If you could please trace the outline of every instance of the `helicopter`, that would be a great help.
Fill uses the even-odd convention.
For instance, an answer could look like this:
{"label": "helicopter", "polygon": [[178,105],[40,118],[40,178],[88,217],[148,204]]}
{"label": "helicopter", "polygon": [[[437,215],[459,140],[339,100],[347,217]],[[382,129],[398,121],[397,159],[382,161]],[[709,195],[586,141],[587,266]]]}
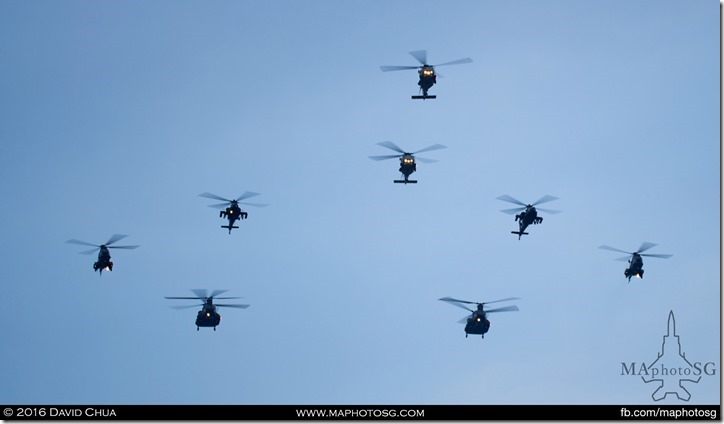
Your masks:
{"label": "helicopter", "polygon": [[472,63],[472,58],[465,58],[436,65],[429,65],[427,62],[427,50],[418,50],[409,52],[422,66],[379,66],[383,72],[402,70],[419,69],[419,80],[418,84],[423,95],[411,96],[412,99],[435,99],[437,95],[428,95],[428,91],[436,82],[438,75],[435,74],[435,67],[448,65]]}
{"label": "helicopter", "polygon": [[[379,145],[401,153],[400,155],[369,156],[369,158],[377,161],[394,158],[400,158],[400,166],[399,170],[405,178],[402,180],[394,180],[394,183],[401,183],[406,184],[411,183],[417,183],[417,180],[409,180],[409,176],[416,171],[416,164],[414,155],[418,153],[446,148],[447,147],[439,144],[433,145],[413,153],[406,152],[391,141],[386,141],[377,143]],[[424,163],[430,163],[437,162],[437,160],[422,158],[418,158],[416,159]]]}
{"label": "helicopter", "polygon": [[94,271],[99,271],[99,276],[102,275],[102,271],[105,270],[112,271],[113,267],[113,263],[108,249],[112,248],[125,249],[134,249],[139,247],[138,245],[128,246],[110,246],[114,243],[128,236],[127,235],[113,234],[105,244],[98,245],[74,239],[67,240],[66,243],[89,246],[93,246],[94,248],[88,251],[78,252],[81,254],[91,254],[98,250],[99,250],[98,259],[93,265]]}
{"label": "helicopter", "polygon": [[[460,300],[448,297],[439,298],[439,300],[448,302],[452,305],[471,311],[471,315],[460,320],[457,322],[466,324],[465,328],[466,338],[468,337],[468,334],[479,334],[483,337],[489,330],[491,324],[487,317],[487,313],[513,311],[519,311],[517,306],[513,305],[487,310],[483,309],[485,304],[516,300],[520,298],[514,297],[488,302],[475,302]],[[476,304],[477,306],[475,311],[461,304]]]}
{"label": "helicopter", "polygon": [[229,220],[229,225],[222,225],[221,228],[227,228],[230,234],[232,229],[240,227],[233,225],[236,220],[245,219],[248,217],[248,213],[242,210],[239,206],[239,204],[260,207],[265,207],[269,204],[263,204],[240,202],[242,200],[261,194],[247,191],[236,199],[232,200],[226,199],[216,195],[206,192],[198,195],[199,196],[222,201],[226,203],[211,205],[208,206],[214,208],[224,207],[226,209],[219,211],[220,218],[225,218]]}
{"label": "helicopter", "polygon": [[547,195],[532,204],[526,204],[508,195],[503,195],[498,197],[496,199],[520,205],[522,207],[503,210],[500,210],[507,214],[515,214],[515,221],[519,221],[519,231],[511,231],[511,233],[518,235],[520,241],[521,236],[530,234],[524,231],[531,224],[542,224],[543,218],[538,216],[537,211],[539,210],[546,213],[555,214],[559,213],[562,211],[536,208],[536,205],[558,199],[557,197]]}
{"label": "helicopter", "polygon": [[221,315],[215,310],[219,307],[229,307],[243,309],[247,308],[251,305],[243,304],[214,304],[212,299],[238,299],[241,297],[216,297],[220,294],[227,292],[229,290],[215,290],[209,295],[206,289],[193,289],[191,291],[197,296],[193,297],[164,297],[167,299],[181,299],[202,300],[203,304],[197,305],[171,306],[175,309],[183,309],[201,306],[202,308],[197,314],[196,322],[197,332],[200,327],[212,327],[216,332],[216,326],[220,325]]}
{"label": "helicopter", "polygon": [[633,276],[642,279],[644,274],[642,257],[645,256],[649,257],[662,258],[666,259],[674,256],[670,254],[643,254],[643,252],[657,245],[657,244],[649,242],[643,242],[637,251],[633,252],[628,252],[605,245],[598,246],[602,249],[631,255],[630,260],[628,256],[615,259],[618,260],[628,260],[629,266],[624,272],[625,277],[630,281]]}

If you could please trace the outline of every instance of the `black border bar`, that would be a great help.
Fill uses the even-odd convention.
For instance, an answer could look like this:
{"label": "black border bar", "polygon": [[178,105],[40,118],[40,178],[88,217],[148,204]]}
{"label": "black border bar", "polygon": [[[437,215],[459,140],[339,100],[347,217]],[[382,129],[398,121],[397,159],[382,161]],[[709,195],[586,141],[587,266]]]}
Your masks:
{"label": "black border bar", "polygon": [[257,421],[273,420],[284,421],[404,420],[408,421],[473,420],[695,420],[721,420],[721,405],[1,405],[2,413],[1,419],[7,421],[44,420],[92,420],[96,421],[119,420],[137,420],[208,421],[212,420]]}

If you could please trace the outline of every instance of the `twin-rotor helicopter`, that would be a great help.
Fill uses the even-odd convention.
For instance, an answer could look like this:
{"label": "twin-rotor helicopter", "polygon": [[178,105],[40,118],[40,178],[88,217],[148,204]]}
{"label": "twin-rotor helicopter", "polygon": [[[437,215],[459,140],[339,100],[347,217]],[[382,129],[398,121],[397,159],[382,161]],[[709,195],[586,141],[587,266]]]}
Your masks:
{"label": "twin-rotor helicopter", "polygon": [[221,316],[217,311],[217,307],[225,307],[243,309],[247,308],[251,305],[245,304],[213,304],[214,299],[220,300],[239,299],[241,297],[217,297],[229,290],[215,290],[210,294],[204,289],[192,289],[191,291],[197,296],[191,297],[164,297],[168,299],[201,300],[203,303],[199,304],[179,306],[171,306],[175,309],[184,309],[197,307],[201,306],[201,310],[197,314],[195,323],[199,332],[199,327],[213,327],[214,332],[221,321]]}
{"label": "twin-rotor helicopter", "polygon": [[[485,309],[485,305],[493,303],[503,302],[515,300],[520,300],[516,297],[512,297],[488,302],[475,302],[455,299],[450,297],[445,297],[438,299],[471,312],[471,315],[459,320],[458,323],[465,323],[465,334],[467,339],[469,334],[481,335],[482,338],[489,331],[491,324],[487,317],[487,313],[515,311],[519,310],[516,305],[511,305],[493,309]],[[463,304],[472,304],[477,305],[475,310],[469,308]]]}

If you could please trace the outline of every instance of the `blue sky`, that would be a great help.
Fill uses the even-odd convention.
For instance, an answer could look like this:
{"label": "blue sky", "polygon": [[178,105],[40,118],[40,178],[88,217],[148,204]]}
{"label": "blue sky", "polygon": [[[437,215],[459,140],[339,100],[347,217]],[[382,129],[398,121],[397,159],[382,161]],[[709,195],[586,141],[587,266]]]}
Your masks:
{"label": "blue sky", "polygon": [[[477,1],[473,2],[251,1],[8,1],[0,2],[0,153],[3,202],[0,206],[0,233],[6,249],[0,260],[6,342],[0,350],[0,402],[10,404],[55,403],[140,404],[543,404],[652,403],[652,388],[635,377],[621,376],[621,362],[654,362],[673,309],[683,349],[692,361],[720,363],[720,160],[719,3],[714,1]],[[195,331],[195,310],[174,311],[164,296],[186,296],[195,288],[226,289],[252,306],[245,310],[222,310],[223,320],[217,331]],[[520,312],[491,315],[492,327],[485,339],[463,337],[463,311],[436,300],[444,296],[480,301],[516,296]],[[471,56],[473,64],[439,68],[444,77],[430,91],[438,99],[417,102],[416,72],[381,73],[379,65],[416,65],[408,51],[426,49],[433,64]],[[367,157],[389,153],[375,143],[387,140],[414,151],[439,142],[449,148],[423,155],[440,162],[418,165],[417,185],[399,186],[396,161],[374,162]],[[499,211],[513,206],[495,199],[504,193],[529,203],[548,193],[561,198],[545,206],[558,210],[518,242],[513,218]],[[229,236],[202,191],[235,198],[247,190],[263,193],[254,200],[271,206],[247,209],[250,218]],[[116,268],[100,277],[91,268],[94,258],[63,242],[73,238],[101,244],[114,233],[129,234],[123,243],[142,245],[137,250],[112,252]],[[645,259],[646,278],[627,284],[617,254],[597,249],[602,243],[632,252],[645,240],[660,244],[649,252],[674,254],[669,260]],[[719,374],[689,386],[693,403],[719,402]]]}

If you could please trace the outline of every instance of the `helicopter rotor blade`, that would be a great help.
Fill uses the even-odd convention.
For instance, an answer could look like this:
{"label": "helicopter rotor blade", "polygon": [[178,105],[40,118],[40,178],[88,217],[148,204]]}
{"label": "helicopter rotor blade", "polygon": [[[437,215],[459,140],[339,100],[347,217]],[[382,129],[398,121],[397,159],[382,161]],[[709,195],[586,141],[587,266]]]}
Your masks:
{"label": "helicopter rotor blade", "polygon": [[462,58],[464,59],[460,59],[453,61],[447,62],[436,65],[434,65],[434,67],[450,65],[472,63],[472,59],[470,58]]}
{"label": "helicopter rotor blade", "polygon": [[516,214],[526,209],[525,207],[520,207],[518,208],[513,208],[509,209],[501,210],[501,212],[511,215]]}
{"label": "helicopter rotor blade", "polygon": [[606,245],[602,245],[598,247],[600,248],[599,249],[607,250],[626,254],[631,255],[634,253],[632,252],[628,252],[615,248]]}
{"label": "helicopter rotor blade", "polygon": [[259,207],[265,207],[270,205],[268,204],[254,203],[242,202],[238,202],[238,204],[246,205],[250,206]]}
{"label": "helicopter rotor blade", "polygon": [[214,298],[219,295],[229,291],[230,290],[215,290],[207,297]]}
{"label": "helicopter rotor blade", "polygon": [[519,308],[515,305],[510,305],[512,306],[507,306],[489,310],[484,311],[487,313],[499,312],[514,311],[519,311]]}
{"label": "helicopter rotor blade", "polygon": [[209,297],[208,292],[208,290],[204,289],[191,289],[191,290],[197,297],[197,299],[205,299]]}
{"label": "helicopter rotor blade", "polygon": [[199,300],[199,297],[163,297],[166,299],[175,299],[192,300]]}
{"label": "helicopter rotor blade", "polygon": [[411,154],[416,154],[430,151],[442,149],[447,148],[446,146],[439,144],[435,144],[421,150],[419,150]]}
{"label": "helicopter rotor blade", "polygon": [[74,239],[69,239],[71,240],[67,240],[66,243],[73,244],[83,245],[86,246],[90,246],[98,248],[101,246],[90,243]]}
{"label": "helicopter rotor blade", "polygon": [[394,71],[403,70],[408,70],[421,68],[418,66],[380,66],[381,70],[384,72]]}
{"label": "helicopter rotor blade", "polygon": [[539,204],[545,203],[551,201],[559,199],[555,196],[545,195],[537,201],[533,203],[532,202],[532,206],[535,206]]}
{"label": "helicopter rotor blade", "polygon": [[398,146],[394,143],[390,141],[384,141],[376,144],[390,149],[398,152],[402,154],[405,154],[404,150],[403,150]]}
{"label": "helicopter rotor blade", "polygon": [[555,210],[540,208],[536,208],[537,211],[539,211],[551,214],[557,214],[563,212],[559,210]]}
{"label": "helicopter rotor blade", "polygon": [[413,51],[409,52],[415,59],[423,65],[427,65],[427,51],[425,50],[415,50],[417,51]]}
{"label": "helicopter rotor blade", "polygon": [[211,199],[223,201],[229,203],[231,203],[231,200],[227,199],[221,197],[211,193],[206,192],[198,195],[201,197],[209,198]]}
{"label": "helicopter rotor blade", "polygon": [[170,306],[172,309],[181,310],[199,307],[203,306],[203,304],[199,304],[197,305],[184,305],[182,306],[178,305],[174,305]]}
{"label": "helicopter rotor blade", "polygon": [[245,309],[249,307],[251,305],[245,304],[215,304],[215,306],[220,307],[227,307],[234,308]]}
{"label": "helicopter rotor blade", "polygon": [[475,312],[471,309],[466,307],[459,303],[451,302],[449,301],[448,303],[454,306],[456,306],[460,308],[464,309],[470,312]]}
{"label": "helicopter rotor blade", "polygon": [[466,324],[471,317],[472,316],[467,316],[457,321],[457,323],[462,324]]}
{"label": "helicopter rotor blade", "polygon": [[629,261],[631,259],[631,255],[628,256],[622,257],[620,257],[613,260],[617,261]]}
{"label": "helicopter rotor blade", "polygon": [[228,202],[224,203],[212,205],[207,206],[209,207],[214,208],[224,208],[231,204],[229,203],[231,202]]}
{"label": "helicopter rotor blade", "polygon": [[385,155],[383,156],[369,156],[370,159],[377,161],[394,158],[398,158],[404,155]]}
{"label": "helicopter rotor blade", "polygon": [[109,246],[114,243],[128,236],[126,235],[119,234],[115,234],[111,236],[111,238],[104,244],[107,246]]}
{"label": "helicopter rotor blade", "polygon": [[141,246],[139,245],[132,245],[128,246],[107,246],[107,248],[112,249],[135,249]]}
{"label": "helicopter rotor blade", "polygon": [[520,300],[520,298],[514,297],[511,297],[507,298],[494,301],[484,302],[479,302],[484,305],[486,304],[495,303],[515,300]]}
{"label": "helicopter rotor blade", "polygon": [[251,192],[247,191],[237,198],[236,201],[238,202],[245,199],[255,196],[260,195],[260,193]]}
{"label": "helicopter rotor blade", "polygon": [[81,252],[78,253],[81,254],[87,255],[92,254],[96,252],[101,248],[97,247],[96,248],[89,250]]}
{"label": "helicopter rotor blade", "polygon": [[416,160],[421,162],[424,163],[433,163],[438,162],[438,160],[425,158],[419,157],[415,157]]}
{"label": "helicopter rotor blade", "polygon": [[669,258],[673,256],[672,254],[640,254],[640,256],[650,257],[659,258],[665,258],[663,259]]}
{"label": "helicopter rotor blade", "polygon": [[478,302],[475,302],[460,300],[449,297],[439,298],[438,300],[450,302],[456,302],[470,304],[478,304]]}
{"label": "helicopter rotor blade", "polygon": [[524,203],[508,195],[502,195],[496,198],[496,199],[504,201],[522,206],[524,207],[524,208],[528,206]]}
{"label": "helicopter rotor blade", "polygon": [[213,296],[213,299],[217,300],[222,299],[226,300],[231,299],[240,299],[244,297],[219,297]]}
{"label": "helicopter rotor blade", "polygon": [[641,253],[655,246],[657,246],[657,244],[649,242],[643,242],[639,248],[636,252],[637,253]]}

